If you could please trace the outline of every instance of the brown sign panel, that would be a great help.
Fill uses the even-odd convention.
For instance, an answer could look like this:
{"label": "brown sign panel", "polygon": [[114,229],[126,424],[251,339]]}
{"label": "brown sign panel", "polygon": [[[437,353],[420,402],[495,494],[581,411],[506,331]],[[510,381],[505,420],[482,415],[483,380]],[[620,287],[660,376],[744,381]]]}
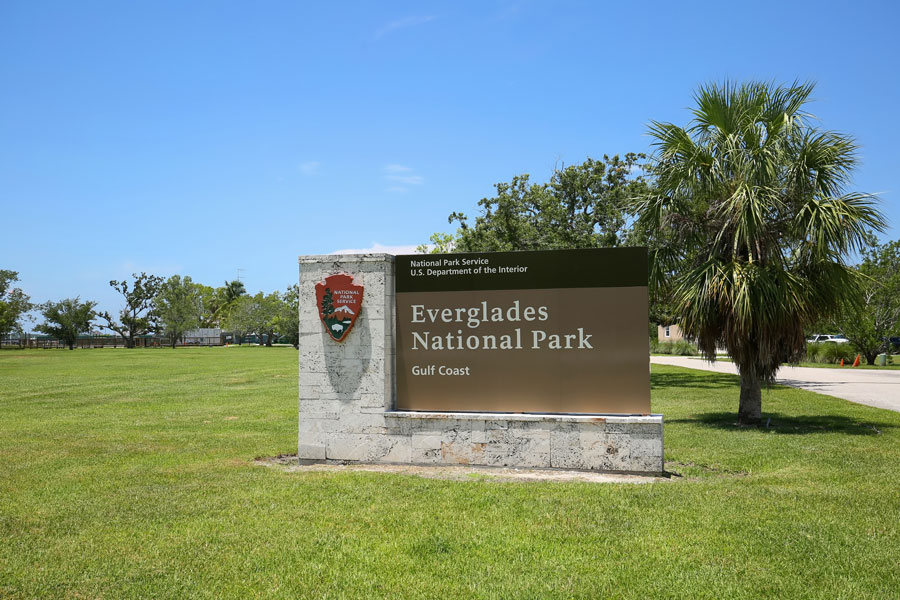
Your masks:
{"label": "brown sign panel", "polygon": [[649,414],[649,390],[647,252],[642,248],[397,256],[396,263],[398,410]]}

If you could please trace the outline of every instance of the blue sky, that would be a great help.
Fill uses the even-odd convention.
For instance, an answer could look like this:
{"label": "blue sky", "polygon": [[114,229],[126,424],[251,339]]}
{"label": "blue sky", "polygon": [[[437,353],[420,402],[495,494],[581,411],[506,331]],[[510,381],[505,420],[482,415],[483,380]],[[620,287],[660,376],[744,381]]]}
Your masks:
{"label": "blue sky", "polygon": [[142,270],[165,276],[177,273],[214,286],[240,274],[251,292],[284,289],[297,279],[296,255],[371,248],[400,249],[425,242],[433,231],[448,231],[447,215],[455,210],[475,215],[477,200],[492,194],[493,184],[524,172],[544,181],[556,165],[580,163],[589,156],[651,150],[646,132],[650,119],[686,124],[696,85],[725,79],[814,80],[818,83],[811,109],[824,127],[853,135],[862,147],[854,188],[879,194],[892,225],[885,238],[900,238],[898,189],[900,78],[896,29],[900,14],[895,2],[642,2],[382,2],[378,3],[222,2],[45,2],[6,0],[0,4],[0,267],[20,271],[21,285],[37,302],[77,295],[99,301],[101,309],[118,310],[119,300],[107,282]]}

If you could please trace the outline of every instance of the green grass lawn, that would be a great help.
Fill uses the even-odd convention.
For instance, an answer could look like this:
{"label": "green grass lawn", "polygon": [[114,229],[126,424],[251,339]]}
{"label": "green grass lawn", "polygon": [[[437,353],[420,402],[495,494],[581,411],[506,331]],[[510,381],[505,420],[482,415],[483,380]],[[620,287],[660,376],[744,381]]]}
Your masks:
{"label": "green grass lawn", "polygon": [[738,389],[735,377],[654,365],[652,409],[665,414],[666,469],[679,475],[655,484],[501,483],[488,480],[448,481],[378,473],[294,473],[252,465],[252,458],[296,451],[297,353],[290,348],[197,348],[195,349],[2,351],[0,359],[0,598],[511,598],[759,598],[900,598],[900,415],[794,389],[778,388],[764,393],[764,412],[772,420],[768,430],[734,426]]}

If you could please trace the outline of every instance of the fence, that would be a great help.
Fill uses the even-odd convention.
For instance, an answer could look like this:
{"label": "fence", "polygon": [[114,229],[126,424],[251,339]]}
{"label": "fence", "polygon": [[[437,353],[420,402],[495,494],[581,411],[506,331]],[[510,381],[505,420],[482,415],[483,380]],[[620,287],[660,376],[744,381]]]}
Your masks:
{"label": "fence", "polygon": [[[175,347],[222,346],[228,344],[246,344],[253,345],[261,343],[259,337],[252,334],[234,335],[230,332],[222,332],[216,335],[197,335],[190,332],[181,339],[176,341]],[[32,348],[47,349],[68,347],[66,343],[47,335],[33,334],[23,334],[19,336],[3,336],[0,340],[0,348]],[[126,340],[122,336],[105,334],[79,335],[73,347],[88,349],[93,348],[126,348]],[[135,336],[135,347],[143,348],[162,347],[172,347],[171,337],[162,334]],[[276,335],[273,339],[274,344],[294,344],[290,338]],[[262,335],[262,345],[268,342],[268,335]]]}
{"label": "fence", "polygon": [[[42,349],[65,348],[69,346],[64,342],[46,335],[24,334],[20,336],[5,336],[0,339],[0,348],[38,348]],[[127,345],[124,337],[114,335],[92,334],[79,336],[75,342],[74,347],[87,349],[92,348],[123,348]],[[183,339],[176,341],[176,347],[206,346],[220,346],[225,344],[222,334],[215,336],[187,336]],[[172,347],[172,341],[169,336],[161,335],[148,335],[135,337],[135,347]]]}

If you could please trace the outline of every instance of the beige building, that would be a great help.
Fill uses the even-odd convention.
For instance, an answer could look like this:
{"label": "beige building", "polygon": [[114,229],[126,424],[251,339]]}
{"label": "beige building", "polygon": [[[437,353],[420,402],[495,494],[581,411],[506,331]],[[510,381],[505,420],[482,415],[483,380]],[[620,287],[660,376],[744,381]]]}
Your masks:
{"label": "beige building", "polygon": [[681,328],[675,324],[672,325],[658,326],[658,342],[671,342],[684,340],[684,337]]}

